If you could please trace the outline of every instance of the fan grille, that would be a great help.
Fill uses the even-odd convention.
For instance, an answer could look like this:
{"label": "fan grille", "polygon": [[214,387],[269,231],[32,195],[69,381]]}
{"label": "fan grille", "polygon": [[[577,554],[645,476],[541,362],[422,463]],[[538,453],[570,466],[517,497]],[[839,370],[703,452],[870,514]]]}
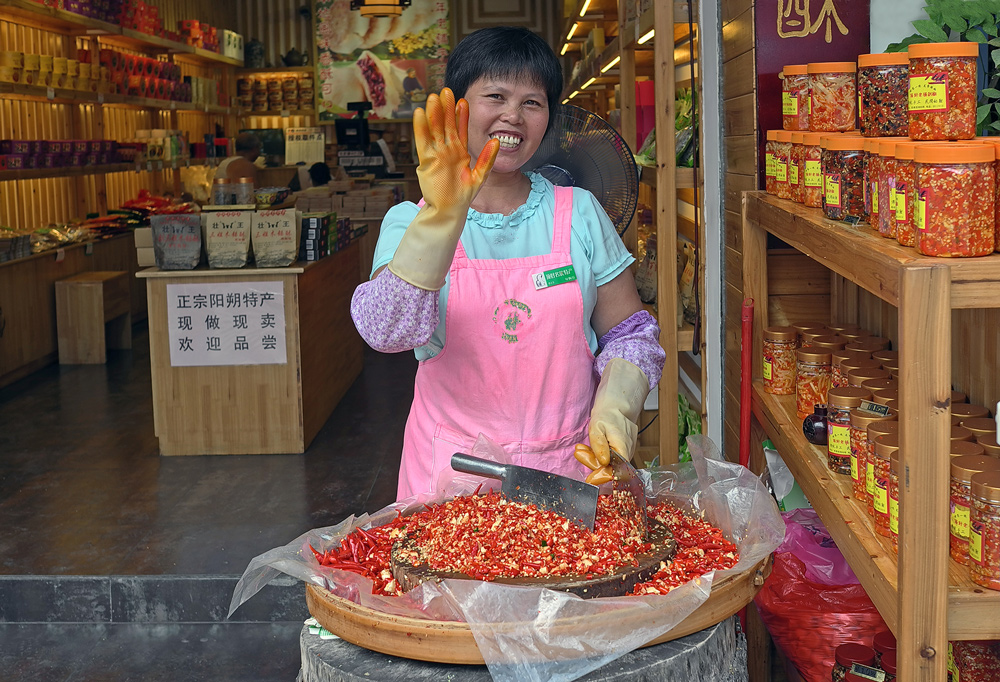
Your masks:
{"label": "fan grille", "polygon": [[525,166],[525,170],[537,171],[555,185],[580,187],[589,191],[598,199],[620,235],[624,234],[632,219],[637,205],[638,187],[638,171],[632,152],[624,140],[610,124],[592,112],[572,105],[560,105],[555,112],[552,125],[533,157]]}

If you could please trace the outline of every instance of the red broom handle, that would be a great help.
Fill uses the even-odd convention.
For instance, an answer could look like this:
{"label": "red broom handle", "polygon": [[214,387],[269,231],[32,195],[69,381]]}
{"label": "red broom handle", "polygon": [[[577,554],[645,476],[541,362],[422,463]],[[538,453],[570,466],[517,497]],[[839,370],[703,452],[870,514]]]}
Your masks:
{"label": "red broom handle", "polygon": [[753,323],[754,301],[751,297],[743,301],[741,318],[742,326],[741,368],[740,407],[740,434],[739,463],[745,467],[749,467],[750,450],[751,418],[752,359],[753,347]]}

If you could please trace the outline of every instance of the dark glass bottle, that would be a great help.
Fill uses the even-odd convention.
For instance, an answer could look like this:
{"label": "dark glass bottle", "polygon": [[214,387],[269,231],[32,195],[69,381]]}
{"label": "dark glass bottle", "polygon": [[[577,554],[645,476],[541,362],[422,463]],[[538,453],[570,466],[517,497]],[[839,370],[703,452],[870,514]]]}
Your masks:
{"label": "dark glass bottle", "polygon": [[817,445],[826,445],[828,436],[827,429],[827,404],[814,404],[814,413],[804,418],[803,425],[803,432],[807,440],[811,443]]}

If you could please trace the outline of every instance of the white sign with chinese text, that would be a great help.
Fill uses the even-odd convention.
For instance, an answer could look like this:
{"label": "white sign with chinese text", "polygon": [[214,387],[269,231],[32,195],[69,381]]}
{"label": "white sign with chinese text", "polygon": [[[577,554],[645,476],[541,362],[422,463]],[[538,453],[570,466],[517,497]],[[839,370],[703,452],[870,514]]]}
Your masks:
{"label": "white sign with chinese text", "polygon": [[171,366],[198,366],[283,364],[287,363],[283,281],[204,284],[170,284],[166,286],[168,327]]}

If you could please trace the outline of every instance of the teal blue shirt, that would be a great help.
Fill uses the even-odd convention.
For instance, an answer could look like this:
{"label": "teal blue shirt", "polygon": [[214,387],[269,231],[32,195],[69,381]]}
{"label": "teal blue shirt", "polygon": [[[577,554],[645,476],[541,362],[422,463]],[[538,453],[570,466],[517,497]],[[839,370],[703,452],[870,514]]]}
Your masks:
{"label": "teal blue shirt", "polygon": [[[470,259],[505,259],[538,256],[551,253],[555,201],[553,185],[539,174],[530,173],[532,187],[527,201],[510,215],[486,214],[471,209],[460,241]],[[634,261],[597,199],[588,190],[573,188],[571,256],[583,298],[584,316],[581,323],[592,352],[596,353],[598,338],[590,322],[597,300],[597,288],[615,278]],[[390,208],[383,221],[374,256],[372,274],[390,262],[406,228],[419,210],[417,204],[405,202]],[[439,323],[429,342],[415,349],[416,358],[421,361],[434,357],[445,345],[445,319],[449,285],[448,279],[439,294]]]}

